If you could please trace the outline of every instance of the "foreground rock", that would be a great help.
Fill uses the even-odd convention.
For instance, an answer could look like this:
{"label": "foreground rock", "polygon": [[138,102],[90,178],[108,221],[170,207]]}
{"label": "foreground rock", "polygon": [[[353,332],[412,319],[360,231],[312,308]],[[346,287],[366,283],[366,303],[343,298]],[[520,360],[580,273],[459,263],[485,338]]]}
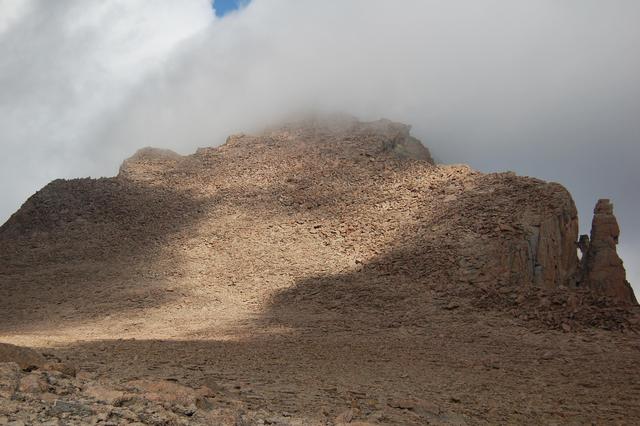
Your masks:
{"label": "foreground rock", "polygon": [[[196,395],[196,391],[185,387],[181,387],[182,398],[171,398],[159,399],[157,389],[167,389],[178,386],[174,383],[159,381],[146,383],[156,391],[141,390],[134,386],[125,386],[107,382],[99,383],[85,376],[81,378],[69,377],[55,371],[36,370],[30,373],[21,372],[16,363],[0,363],[0,424],[57,424],[74,425],[99,424],[140,424],[163,425],[214,424],[216,418],[220,418],[224,414],[233,419],[241,419],[243,413],[239,409],[229,410],[227,406],[216,409],[215,405],[203,399],[199,406],[207,409],[199,408],[192,404],[185,404],[184,396],[188,394]],[[235,422],[217,423],[235,425]]]}
{"label": "foreground rock", "polygon": [[[111,383],[101,383],[93,380],[91,374],[82,374],[77,378],[74,370],[59,362],[49,363],[43,356],[33,349],[0,343],[0,424],[41,424],[47,422],[55,424],[124,424],[139,422],[146,424],[209,424],[215,417],[214,404],[207,400],[207,396],[214,396],[213,392],[205,388],[197,391],[173,382],[155,380],[134,381],[124,386]],[[233,415],[241,415],[234,410]]]}
{"label": "foreground rock", "polygon": [[255,424],[306,425],[308,421],[288,414],[284,416],[274,412],[251,410],[242,402],[226,394],[203,387],[195,389],[167,380],[150,379],[120,383],[106,379],[98,380],[90,374],[83,372],[77,377],[71,377],[52,370],[35,370],[31,372],[23,372],[16,363],[0,363],[0,425],[27,425],[36,424],[59,425],[119,425],[123,424],[150,425],[233,425]]}

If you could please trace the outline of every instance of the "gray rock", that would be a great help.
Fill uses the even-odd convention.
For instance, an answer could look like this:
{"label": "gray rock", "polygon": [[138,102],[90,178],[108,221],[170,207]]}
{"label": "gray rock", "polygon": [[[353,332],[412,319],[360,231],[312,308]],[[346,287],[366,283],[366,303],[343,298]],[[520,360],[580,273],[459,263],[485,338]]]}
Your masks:
{"label": "gray rock", "polygon": [[51,408],[50,407],[49,414],[52,415],[58,415],[62,414],[67,413],[74,415],[83,416],[88,416],[94,414],[93,410],[89,407],[85,405],[79,403],[73,402],[68,402],[60,400],[56,400]]}

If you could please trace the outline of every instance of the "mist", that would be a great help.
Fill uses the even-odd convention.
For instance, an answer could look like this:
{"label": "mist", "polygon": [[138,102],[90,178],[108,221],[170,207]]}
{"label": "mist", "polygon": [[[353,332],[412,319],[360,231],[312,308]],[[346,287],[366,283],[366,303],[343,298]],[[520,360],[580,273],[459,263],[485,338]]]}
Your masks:
{"label": "mist", "polygon": [[223,18],[216,18],[208,0],[113,0],[106,2],[80,0],[1,0],[0,9],[0,143],[4,154],[0,160],[0,223],[7,219],[28,196],[56,177],[113,176],[122,160],[143,146],[157,146],[188,154],[200,146],[219,146],[230,133],[258,131],[262,127],[304,112],[345,112],[365,120],[383,117],[412,124],[414,132],[442,163],[467,163],[484,172],[508,170],[562,183],[571,191],[581,214],[581,231],[586,234],[597,198],[612,198],[622,230],[620,252],[637,294],[640,290],[640,173],[636,170],[640,152],[640,5],[636,0],[522,0],[444,1],[428,0],[323,2],[308,0],[254,0]]}

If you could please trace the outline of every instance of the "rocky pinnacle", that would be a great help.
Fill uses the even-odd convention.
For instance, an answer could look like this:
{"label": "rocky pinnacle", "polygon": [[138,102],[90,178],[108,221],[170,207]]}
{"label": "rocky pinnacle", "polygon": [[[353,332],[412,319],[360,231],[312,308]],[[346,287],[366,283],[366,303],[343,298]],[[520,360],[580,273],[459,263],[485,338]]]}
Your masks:
{"label": "rocky pinnacle", "polygon": [[607,199],[600,199],[595,206],[590,238],[585,235],[581,236],[579,246],[583,254],[580,274],[579,285],[587,287],[622,302],[633,304],[638,304],[632,289],[626,278],[626,273],[622,261],[618,255],[616,248],[619,239],[620,229],[616,218],[613,212],[613,204]]}

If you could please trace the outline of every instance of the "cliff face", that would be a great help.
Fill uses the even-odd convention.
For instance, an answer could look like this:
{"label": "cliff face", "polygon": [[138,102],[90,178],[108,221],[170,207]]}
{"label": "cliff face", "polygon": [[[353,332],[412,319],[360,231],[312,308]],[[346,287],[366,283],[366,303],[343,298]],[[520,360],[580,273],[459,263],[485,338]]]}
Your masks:
{"label": "cliff face", "polygon": [[[579,272],[576,245],[578,233],[577,212],[571,196],[561,185],[508,173],[483,174],[463,165],[435,165],[428,150],[410,135],[408,126],[384,120],[369,123],[347,120],[339,122],[306,122],[280,127],[256,136],[235,135],[219,148],[201,148],[194,155],[182,156],[170,151],[145,148],[123,163],[117,178],[55,181],[33,196],[0,230],[0,320],[11,324],[13,311],[45,320],[91,305],[132,309],[140,303],[171,303],[175,294],[162,288],[191,289],[194,294],[211,294],[198,300],[205,310],[211,297],[223,306],[243,306],[244,300],[271,300],[284,311],[293,306],[310,313],[341,308],[345,313],[378,312],[383,305],[385,316],[375,320],[391,324],[420,320],[420,309],[407,309],[407,303],[428,305],[431,292],[493,309],[506,309],[518,316],[540,319],[557,328],[565,321],[620,327],[625,316],[587,308],[583,317],[566,308],[573,292],[585,307],[600,294],[614,300],[630,301],[632,293],[629,286],[609,285],[611,275],[620,283],[620,260],[609,251],[618,234],[608,216],[598,216],[590,251],[585,258],[588,274]],[[541,291],[559,295],[558,303],[547,304]],[[231,283],[237,292],[217,293]],[[64,286],[54,290],[50,282],[65,282]],[[24,299],[12,298],[18,290]],[[187,317],[170,320],[188,322]],[[95,293],[85,288],[101,288]]]}
{"label": "cliff face", "polygon": [[532,280],[535,285],[551,288],[557,288],[561,286],[570,286],[574,284],[577,267],[577,259],[575,245],[578,233],[578,224],[577,211],[572,199],[566,190],[556,184],[554,190],[557,197],[555,207],[546,214],[538,218],[529,227],[529,237],[530,269],[532,273]]}
{"label": "cliff face", "polygon": [[572,287],[575,283],[578,259],[576,255],[575,244],[578,233],[578,220],[576,207],[568,191],[558,184],[551,183],[544,187],[547,203],[539,209],[527,209],[517,221],[523,231],[521,238],[515,240],[502,258],[506,260],[501,266],[510,269],[511,283],[521,285],[531,285],[548,289]]}
{"label": "cliff face", "polygon": [[[484,234],[468,243],[460,270],[463,278],[472,283],[479,282],[496,283],[500,286],[515,287],[537,287],[549,289],[566,288],[571,287],[575,281],[578,260],[576,255],[575,244],[578,232],[577,212],[570,194],[560,185],[553,183],[547,183],[534,179],[517,177],[511,173],[502,176],[501,182],[491,181],[490,197],[486,200],[496,202],[496,207],[481,206],[494,210],[493,221],[494,229],[489,239]],[[497,214],[505,208],[510,214]],[[478,205],[464,208],[478,208]],[[531,202],[536,198],[540,203]],[[469,233],[466,238],[473,237]]]}

